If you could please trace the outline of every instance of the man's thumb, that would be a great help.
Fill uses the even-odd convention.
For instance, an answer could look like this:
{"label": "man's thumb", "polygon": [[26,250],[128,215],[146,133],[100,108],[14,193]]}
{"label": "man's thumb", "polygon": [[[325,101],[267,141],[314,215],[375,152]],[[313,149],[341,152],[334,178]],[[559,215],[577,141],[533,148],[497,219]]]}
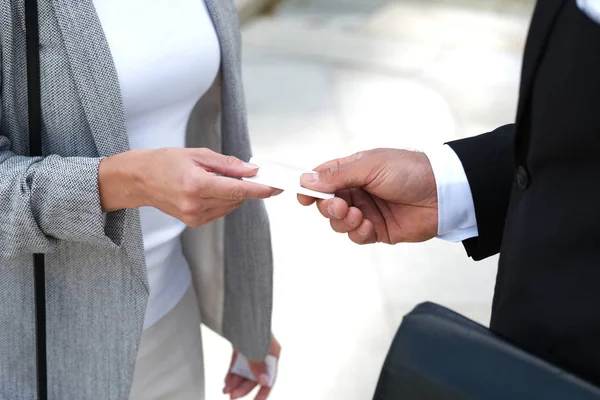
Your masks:
{"label": "man's thumb", "polygon": [[270,378],[268,373],[267,368],[264,362],[249,361],[249,366],[251,370],[253,375],[258,383],[262,386],[268,387],[270,383]]}
{"label": "man's thumb", "polygon": [[301,177],[301,185],[305,188],[321,192],[334,193],[340,190],[362,187],[367,184],[366,180],[368,175],[368,166],[357,161],[344,163],[339,160],[335,160],[318,167],[313,173],[303,174]]}

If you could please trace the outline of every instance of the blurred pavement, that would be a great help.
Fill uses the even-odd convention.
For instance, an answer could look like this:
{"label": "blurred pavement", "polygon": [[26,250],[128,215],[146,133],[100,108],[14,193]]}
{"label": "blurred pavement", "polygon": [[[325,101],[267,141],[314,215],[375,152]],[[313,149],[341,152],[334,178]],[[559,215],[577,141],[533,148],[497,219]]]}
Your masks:
{"label": "blurred pavement", "polygon": [[[244,73],[254,155],[311,169],[324,161],[365,149],[384,147],[423,149],[450,140],[486,132],[513,120],[516,107],[522,50],[533,3],[527,0],[446,0],[442,1],[330,0],[289,0],[271,17],[259,19],[244,27]],[[271,400],[360,400],[371,399],[386,352],[403,315],[422,301],[436,301],[487,325],[496,271],[497,257],[476,263],[467,258],[461,245],[434,240],[424,244],[360,247],[334,232],[315,209],[298,206],[294,195],[285,194],[266,202],[271,218],[276,269],[275,286],[274,330],[283,346],[279,378]],[[228,344],[205,329],[207,400],[221,400],[222,383],[231,353]]]}

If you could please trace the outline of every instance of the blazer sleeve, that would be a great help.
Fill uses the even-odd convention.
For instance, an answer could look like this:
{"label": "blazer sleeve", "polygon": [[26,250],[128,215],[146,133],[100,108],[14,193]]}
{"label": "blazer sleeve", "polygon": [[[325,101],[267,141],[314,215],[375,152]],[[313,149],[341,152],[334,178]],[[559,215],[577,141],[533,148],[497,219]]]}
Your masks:
{"label": "blazer sleeve", "polygon": [[462,162],[472,193],[479,235],[463,242],[468,255],[478,261],[499,253],[501,247],[505,221],[513,182],[514,170],[514,147],[515,129],[514,124],[509,124],[485,134],[448,143]]}
{"label": "blazer sleeve", "polygon": [[72,157],[66,158],[54,155],[43,158],[17,155],[11,149],[11,143],[7,136],[0,135],[0,258],[9,258],[25,254],[50,252],[62,241],[88,242],[111,247],[120,245],[124,218],[121,212],[105,216],[101,211],[98,181],[98,168],[101,158]]}

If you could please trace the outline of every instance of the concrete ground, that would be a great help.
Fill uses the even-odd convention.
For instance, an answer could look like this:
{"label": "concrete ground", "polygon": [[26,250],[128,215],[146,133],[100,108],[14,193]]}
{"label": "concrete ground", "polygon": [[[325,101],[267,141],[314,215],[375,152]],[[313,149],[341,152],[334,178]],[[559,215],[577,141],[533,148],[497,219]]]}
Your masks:
{"label": "concrete ground", "polygon": [[[369,0],[292,0],[285,2],[274,16],[259,19],[244,27],[244,68],[250,126],[255,155],[312,169],[323,161],[373,147],[389,147],[422,149],[450,140],[482,133],[513,120],[516,107],[522,50],[533,3],[520,0],[425,0],[413,1]],[[301,208],[291,193],[266,201],[272,223],[274,254],[276,264],[274,330],[284,347],[279,378],[271,400],[370,400],[386,353],[403,315],[422,301],[436,301],[487,325],[498,258],[494,257],[476,264],[467,258],[461,245],[434,240],[424,244],[360,247],[332,231],[315,209]],[[226,342],[205,330],[207,400],[221,400],[222,383],[231,352]]]}

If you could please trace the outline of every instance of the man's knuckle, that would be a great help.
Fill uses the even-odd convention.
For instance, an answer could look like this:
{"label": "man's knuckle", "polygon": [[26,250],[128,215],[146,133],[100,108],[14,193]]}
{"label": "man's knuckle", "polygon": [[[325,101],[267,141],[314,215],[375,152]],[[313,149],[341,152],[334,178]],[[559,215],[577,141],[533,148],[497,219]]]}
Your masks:
{"label": "man's knuckle", "polygon": [[365,151],[362,151],[355,153],[354,157],[353,157],[355,161],[361,160],[362,159],[366,157],[368,153]]}
{"label": "man's knuckle", "polygon": [[336,163],[328,168],[326,172],[326,176],[330,178],[334,178],[338,176],[339,176],[340,173],[342,168],[342,164],[338,161]]}

